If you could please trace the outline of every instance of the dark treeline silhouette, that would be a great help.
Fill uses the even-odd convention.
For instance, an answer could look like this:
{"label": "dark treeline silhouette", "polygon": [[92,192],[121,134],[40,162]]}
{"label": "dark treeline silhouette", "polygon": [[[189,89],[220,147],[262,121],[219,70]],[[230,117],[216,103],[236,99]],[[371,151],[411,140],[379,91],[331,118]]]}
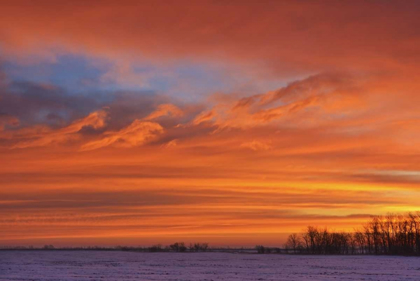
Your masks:
{"label": "dark treeline silhouette", "polygon": [[362,228],[351,233],[347,232],[332,232],[325,228],[323,229],[311,226],[308,226],[305,232],[298,234],[294,233],[289,236],[285,245],[285,252],[297,254],[362,254],[385,255],[420,255],[420,212],[403,215],[389,214],[385,216],[376,216],[371,218]]}
{"label": "dark treeline silhouette", "polygon": [[145,248],[150,252],[206,252],[208,249],[208,243],[197,243],[191,244],[187,247],[184,242],[177,242],[166,247],[162,247],[161,245],[155,245],[151,247]]}
{"label": "dark treeline silhouette", "polygon": [[[143,252],[205,252],[210,250],[208,243],[198,243],[190,244],[187,246],[182,242],[177,242],[168,246],[163,246],[159,244],[147,247],[122,246],[110,247],[93,246],[83,247],[55,247],[52,245],[46,245],[42,247],[25,246],[9,247],[0,247],[0,250],[8,250],[47,251],[120,251]],[[221,249],[210,249],[213,251],[218,251]]]}

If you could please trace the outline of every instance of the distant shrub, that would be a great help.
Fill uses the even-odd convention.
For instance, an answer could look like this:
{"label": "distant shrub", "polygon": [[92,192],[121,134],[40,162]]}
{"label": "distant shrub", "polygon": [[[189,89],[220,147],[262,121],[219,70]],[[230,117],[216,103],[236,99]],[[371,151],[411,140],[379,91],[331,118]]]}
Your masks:
{"label": "distant shrub", "polygon": [[148,248],[148,251],[151,252],[162,252],[163,250],[161,245],[159,243],[158,245],[154,245]]}
{"label": "distant shrub", "polygon": [[264,254],[266,252],[266,248],[265,247],[261,245],[258,245],[255,247],[257,251],[257,253],[262,254]]}
{"label": "distant shrub", "polygon": [[183,242],[177,242],[173,244],[168,247],[173,251],[178,252],[184,252],[188,249],[187,248]]}
{"label": "distant shrub", "polygon": [[190,251],[195,252],[206,252],[208,248],[208,244],[206,243],[196,243],[194,244],[190,244],[189,249]]}

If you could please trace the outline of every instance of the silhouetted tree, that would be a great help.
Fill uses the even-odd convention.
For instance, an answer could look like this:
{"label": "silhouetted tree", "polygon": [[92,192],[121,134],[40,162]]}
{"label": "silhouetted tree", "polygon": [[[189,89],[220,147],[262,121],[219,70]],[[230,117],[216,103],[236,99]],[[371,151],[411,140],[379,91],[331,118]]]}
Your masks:
{"label": "silhouetted tree", "polygon": [[257,251],[257,253],[261,254],[264,254],[266,250],[266,249],[265,247],[261,245],[258,245],[255,247]]}
{"label": "silhouetted tree", "polygon": [[365,254],[386,255],[390,254],[395,255],[420,255],[420,212],[403,215],[388,214],[385,216],[374,216],[363,226],[362,230],[357,230],[353,233],[338,232],[330,232],[326,229],[321,230],[313,226],[308,226],[306,230],[300,235],[294,233],[289,236],[285,245],[286,250],[292,250],[293,253],[320,254]]}
{"label": "silhouetted tree", "polygon": [[162,252],[163,250],[161,245],[159,243],[158,245],[154,245],[148,248],[149,252]]}
{"label": "silhouetted tree", "polygon": [[183,242],[177,242],[173,244],[168,247],[173,251],[178,252],[184,252],[188,249],[187,248]]}
{"label": "silhouetted tree", "polygon": [[288,238],[286,243],[286,247],[287,249],[291,249],[293,253],[297,253],[297,251],[298,247],[302,245],[301,239],[297,233],[292,233]]}

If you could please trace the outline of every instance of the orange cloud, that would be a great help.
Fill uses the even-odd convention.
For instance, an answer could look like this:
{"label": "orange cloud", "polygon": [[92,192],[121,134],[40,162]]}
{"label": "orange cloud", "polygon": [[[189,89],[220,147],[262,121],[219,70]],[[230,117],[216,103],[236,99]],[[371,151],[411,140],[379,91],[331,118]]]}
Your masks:
{"label": "orange cloud", "polygon": [[201,113],[197,116],[195,118],[192,123],[194,125],[198,125],[204,122],[207,122],[212,120],[216,115],[214,111],[212,110],[207,112],[206,111]]}
{"label": "orange cloud", "polygon": [[262,150],[268,150],[272,148],[269,144],[262,142],[254,140],[255,141],[248,142],[241,144],[241,147],[248,148],[255,151]]}
{"label": "orange cloud", "polygon": [[164,116],[170,115],[174,117],[179,117],[183,115],[183,112],[179,108],[174,105],[170,104],[162,104],[158,106],[158,108],[146,117],[145,116],[144,120],[151,120]]}
{"label": "orange cloud", "polygon": [[[188,1],[168,2],[157,5],[146,2],[138,3],[127,1],[122,5],[110,1],[100,2],[90,1],[81,6],[54,1],[43,1],[35,3],[28,1],[20,0],[10,4],[4,4],[0,13],[0,37],[2,41],[2,48],[6,54],[29,58],[28,54],[34,54],[53,61],[56,54],[64,51],[111,58],[123,65],[136,60],[168,61],[182,59],[192,59],[219,60],[232,63],[247,64],[254,68],[264,66],[264,70],[251,71],[260,77],[282,74],[289,77],[321,71],[344,69],[354,71],[392,71],[396,73],[418,71],[418,49],[420,42],[416,28],[420,23],[416,12],[419,4],[412,0],[402,5],[395,1],[384,2],[378,1],[358,3],[342,2],[331,5],[322,1],[300,2],[273,2],[267,3],[232,1],[222,4],[212,1],[202,1],[193,4]],[[179,21],[180,13],[184,18]]]}
{"label": "orange cloud", "polygon": [[[16,135],[30,140],[20,141],[11,147],[13,148],[23,148],[43,146],[54,144],[62,143],[73,139],[77,139],[80,137],[75,133],[78,133],[82,128],[86,127],[90,127],[94,129],[98,129],[105,126],[105,120],[107,115],[106,111],[100,110],[102,111],[97,111],[90,114],[83,119],[77,120],[68,126],[61,129],[55,131],[48,128],[31,128],[28,130],[23,129],[16,132],[11,132],[12,138]],[[34,129],[38,130],[35,133]]]}
{"label": "orange cloud", "polygon": [[315,75],[301,80],[295,81],[277,90],[242,98],[238,100],[219,103],[210,111],[206,111],[201,113],[195,117],[193,124],[199,124],[203,122],[209,122],[221,128],[243,128],[257,126],[265,126],[269,123],[273,123],[286,122],[292,120],[297,121],[301,124],[301,115],[308,114],[314,118],[318,119],[322,116],[330,116],[336,114],[345,114],[349,111],[355,112],[366,103],[364,100],[369,98],[370,90],[366,83],[366,78],[361,78],[353,77],[347,74],[333,73]]}
{"label": "orange cloud", "polygon": [[86,143],[81,148],[82,151],[98,149],[106,146],[129,147],[140,146],[150,141],[155,140],[158,136],[164,132],[164,128],[157,123],[153,122],[149,122],[137,120],[134,120],[130,125],[116,132],[107,132],[105,137],[99,140]]}

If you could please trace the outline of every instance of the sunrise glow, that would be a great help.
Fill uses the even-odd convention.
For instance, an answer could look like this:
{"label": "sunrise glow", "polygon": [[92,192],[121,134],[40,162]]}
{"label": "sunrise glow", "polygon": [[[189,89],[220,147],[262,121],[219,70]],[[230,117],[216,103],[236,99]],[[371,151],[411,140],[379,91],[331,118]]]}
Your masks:
{"label": "sunrise glow", "polygon": [[0,19],[0,245],[144,245],[173,242],[177,240],[207,242],[213,245],[252,246],[262,241],[268,245],[282,244],[289,233],[301,231],[308,224],[352,231],[372,215],[420,210],[420,184],[420,3],[414,1],[188,1],[108,1],[23,1],[1,1]]}

